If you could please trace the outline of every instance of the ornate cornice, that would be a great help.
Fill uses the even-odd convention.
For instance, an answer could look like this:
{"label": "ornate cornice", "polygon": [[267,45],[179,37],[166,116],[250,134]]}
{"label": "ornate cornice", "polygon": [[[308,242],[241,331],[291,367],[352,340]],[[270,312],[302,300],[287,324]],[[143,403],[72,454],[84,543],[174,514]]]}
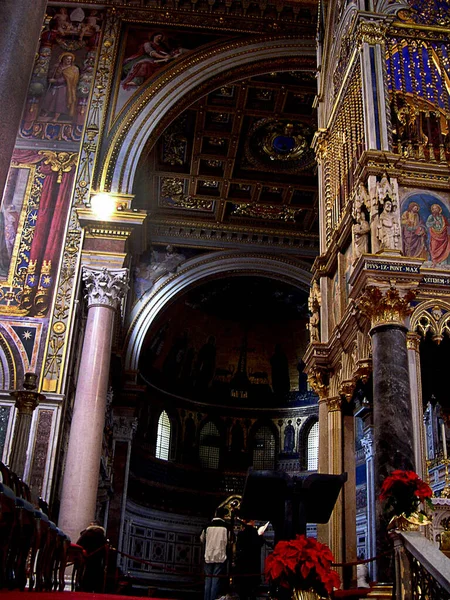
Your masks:
{"label": "ornate cornice", "polygon": [[87,267],[83,267],[82,272],[82,278],[85,285],[85,296],[88,302],[88,307],[101,305],[115,310],[119,306],[120,302],[127,292],[129,288],[128,283],[128,269],[122,269],[111,271],[106,268],[99,270],[95,270]]}
{"label": "ornate cornice", "polygon": [[415,298],[416,293],[411,290],[406,291],[403,296],[396,287],[391,287],[384,292],[379,287],[368,285],[365,289],[362,295],[355,301],[361,312],[371,319],[372,327],[383,325],[399,325],[404,326],[406,317],[413,311],[409,303]]}

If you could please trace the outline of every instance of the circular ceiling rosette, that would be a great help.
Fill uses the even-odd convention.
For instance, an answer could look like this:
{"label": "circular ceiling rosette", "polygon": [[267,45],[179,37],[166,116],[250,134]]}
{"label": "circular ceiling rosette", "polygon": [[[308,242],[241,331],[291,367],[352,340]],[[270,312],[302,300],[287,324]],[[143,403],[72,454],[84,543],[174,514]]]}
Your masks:
{"label": "circular ceiling rosette", "polygon": [[281,120],[264,118],[257,121],[251,126],[245,145],[245,157],[254,167],[272,170],[278,172],[298,172],[312,167],[315,162],[315,156],[311,144],[314,132],[311,127],[303,123],[296,121]]}

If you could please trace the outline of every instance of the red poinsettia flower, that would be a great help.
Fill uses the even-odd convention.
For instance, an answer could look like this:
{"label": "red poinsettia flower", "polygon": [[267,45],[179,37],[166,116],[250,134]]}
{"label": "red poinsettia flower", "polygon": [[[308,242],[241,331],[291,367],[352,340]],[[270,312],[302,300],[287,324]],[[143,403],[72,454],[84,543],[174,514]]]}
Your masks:
{"label": "red poinsettia flower", "polygon": [[396,516],[403,514],[408,516],[417,511],[419,503],[424,501],[431,502],[432,491],[429,485],[422,480],[414,471],[394,470],[384,481],[381,488],[379,497],[381,501],[386,501],[386,510]]}
{"label": "red poinsettia flower", "polygon": [[272,553],[268,555],[265,564],[265,576],[269,582],[282,588],[307,590],[312,589],[320,595],[325,596],[331,593],[333,589],[340,587],[340,579],[338,573],[331,568],[334,558],[328,546],[319,542],[313,538],[309,538],[303,535],[297,535],[295,540],[283,541],[278,542]]}

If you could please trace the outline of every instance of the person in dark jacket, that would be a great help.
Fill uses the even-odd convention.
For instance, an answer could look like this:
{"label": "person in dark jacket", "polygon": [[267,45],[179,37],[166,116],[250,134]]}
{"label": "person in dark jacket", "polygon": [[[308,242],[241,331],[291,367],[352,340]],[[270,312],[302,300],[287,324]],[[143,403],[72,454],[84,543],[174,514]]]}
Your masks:
{"label": "person in dark jacket", "polygon": [[254,521],[250,521],[242,520],[243,524],[243,528],[239,532],[236,539],[236,546],[235,569],[236,576],[234,581],[240,600],[251,600],[256,598],[256,593],[261,581],[261,548],[264,542],[262,537],[255,526]]}
{"label": "person in dark jacket", "polygon": [[97,521],[92,521],[88,527],[81,532],[77,544],[85,549],[85,567],[81,583],[81,591],[90,592],[103,592],[107,541],[105,530]]}

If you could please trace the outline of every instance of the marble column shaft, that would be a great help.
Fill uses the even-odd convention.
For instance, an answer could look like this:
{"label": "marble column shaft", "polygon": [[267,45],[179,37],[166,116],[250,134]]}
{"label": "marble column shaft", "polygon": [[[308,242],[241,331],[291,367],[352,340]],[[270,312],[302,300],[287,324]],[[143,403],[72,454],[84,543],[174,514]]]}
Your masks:
{"label": "marble column shaft", "polygon": [[412,414],[414,430],[414,443],[415,469],[419,476],[424,479],[427,477],[425,459],[425,441],[424,420],[422,399],[421,375],[419,345],[420,345],[420,335],[413,333],[408,333],[407,339],[408,349],[408,357],[411,387],[411,398]]}
{"label": "marble column shaft", "polygon": [[2,196],[15,143],[32,71],[48,0],[1,0],[0,5],[0,54],[1,58],[0,65],[0,146],[2,150],[0,154],[0,198]]}
{"label": "marble column shaft", "polygon": [[75,541],[79,534],[95,517],[99,475],[109,380],[110,363],[115,314],[119,298],[126,290],[126,268],[113,273],[105,269],[101,271],[83,268],[83,277],[86,287],[89,306],[73,412],[61,497],[61,505],[59,519],[59,527]]}
{"label": "marble column shaft", "polygon": [[[408,358],[406,339],[406,328],[398,324],[379,325],[372,329],[373,367],[373,433],[375,497],[377,499],[383,481],[394,469],[414,470],[413,426],[412,421]],[[382,503],[377,501],[376,506],[377,542],[377,554],[389,549],[391,545],[387,535],[387,524]],[[386,561],[379,561],[379,581],[385,581],[393,575],[388,572]]]}
{"label": "marble column shaft", "polygon": [[83,529],[95,518],[97,494],[108,386],[112,337],[114,318],[114,310],[105,306],[94,306],[89,309],[81,359],[65,469],[59,520],[59,527],[75,541]]}

